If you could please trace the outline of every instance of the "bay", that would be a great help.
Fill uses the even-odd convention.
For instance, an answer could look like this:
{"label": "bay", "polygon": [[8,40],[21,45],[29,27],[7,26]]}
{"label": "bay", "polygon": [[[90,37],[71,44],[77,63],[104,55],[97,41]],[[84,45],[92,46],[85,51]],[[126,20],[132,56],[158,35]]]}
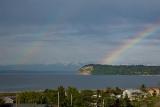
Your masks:
{"label": "bay", "polygon": [[67,75],[68,74],[64,74],[44,73],[1,73],[0,76],[0,91],[15,91],[34,90],[54,89],[58,87],[58,86],[62,86],[66,87],[71,86],[75,87],[79,89],[100,89],[110,87],[132,88],[137,88],[144,84],[149,87],[159,87],[160,85],[160,76],[157,76],[153,75],[149,76],[131,75],[133,76],[125,75],[95,75],[87,76],[71,74]]}

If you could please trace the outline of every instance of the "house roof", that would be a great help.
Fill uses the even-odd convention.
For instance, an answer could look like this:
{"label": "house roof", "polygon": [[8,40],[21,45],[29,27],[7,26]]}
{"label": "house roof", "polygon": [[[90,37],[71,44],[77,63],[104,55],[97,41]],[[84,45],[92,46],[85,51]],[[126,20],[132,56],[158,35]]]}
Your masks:
{"label": "house roof", "polygon": [[5,102],[6,103],[13,103],[14,100],[8,97],[4,97],[3,99]]}

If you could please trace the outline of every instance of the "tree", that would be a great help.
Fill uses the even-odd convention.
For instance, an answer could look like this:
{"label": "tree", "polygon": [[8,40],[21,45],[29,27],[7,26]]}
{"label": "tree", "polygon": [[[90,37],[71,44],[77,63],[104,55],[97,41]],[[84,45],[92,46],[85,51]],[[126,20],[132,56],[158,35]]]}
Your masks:
{"label": "tree", "polygon": [[62,86],[58,87],[57,99],[58,97],[58,92],[59,94],[59,103],[60,107],[67,107],[69,102],[68,101],[66,98],[65,93],[65,88]]}
{"label": "tree", "polygon": [[114,91],[115,91],[114,94],[117,95],[121,95],[123,91],[118,87],[116,87]]}
{"label": "tree", "polygon": [[156,93],[155,89],[152,95],[155,96],[157,95],[157,91]]}
{"label": "tree", "polygon": [[104,103],[105,107],[111,107],[111,105],[113,105],[115,101],[115,98],[110,97],[110,95],[106,95],[104,98]]}
{"label": "tree", "polygon": [[68,87],[66,91],[68,101],[70,106],[72,107],[76,105],[79,105],[81,103],[83,103],[79,101],[81,101],[80,97],[80,93],[79,92],[76,88],[72,87]]}
{"label": "tree", "polygon": [[92,92],[94,91],[88,90],[83,90],[82,89],[81,94],[83,105],[85,107],[92,107],[92,105],[90,105],[94,102],[93,101],[92,97],[94,93]]}
{"label": "tree", "polygon": [[57,104],[57,100],[58,102],[57,97],[57,92],[58,94],[57,90],[45,90],[42,97],[43,97],[43,102],[46,102],[48,104]]}
{"label": "tree", "polygon": [[0,104],[4,104],[4,100],[0,98]]}
{"label": "tree", "polygon": [[[116,99],[113,105],[109,106],[112,107],[121,107],[120,104],[120,100],[118,99]],[[124,107],[126,106],[121,106]]]}
{"label": "tree", "polygon": [[146,92],[146,87],[143,83],[140,87],[140,90],[144,92]]}
{"label": "tree", "polygon": [[128,97],[127,93],[125,97],[122,101],[121,99],[120,105],[123,107],[133,107],[129,98]]}

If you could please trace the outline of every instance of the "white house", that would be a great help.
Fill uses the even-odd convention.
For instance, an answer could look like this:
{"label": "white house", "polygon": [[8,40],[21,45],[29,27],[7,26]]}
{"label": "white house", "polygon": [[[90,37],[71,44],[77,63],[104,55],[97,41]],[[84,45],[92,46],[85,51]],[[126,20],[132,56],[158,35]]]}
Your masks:
{"label": "white house", "polygon": [[14,102],[14,100],[8,97],[4,97],[3,99],[6,104],[13,104]]}
{"label": "white house", "polygon": [[142,96],[143,94],[144,93],[140,90],[136,89],[126,89],[128,90],[124,90],[122,96],[123,94],[123,98],[127,97],[125,96],[127,95],[130,100],[133,100],[137,98]]}

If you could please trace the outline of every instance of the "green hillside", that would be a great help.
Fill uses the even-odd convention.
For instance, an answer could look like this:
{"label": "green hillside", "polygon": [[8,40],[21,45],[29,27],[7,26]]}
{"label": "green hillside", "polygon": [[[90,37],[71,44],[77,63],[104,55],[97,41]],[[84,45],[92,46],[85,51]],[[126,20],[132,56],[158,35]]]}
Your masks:
{"label": "green hillside", "polygon": [[108,65],[92,64],[88,64],[90,65],[86,65],[81,68],[80,68],[79,72],[82,74],[86,74],[87,72],[87,74],[100,75],[159,75],[160,73],[160,66],[152,66],[136,65]]}

